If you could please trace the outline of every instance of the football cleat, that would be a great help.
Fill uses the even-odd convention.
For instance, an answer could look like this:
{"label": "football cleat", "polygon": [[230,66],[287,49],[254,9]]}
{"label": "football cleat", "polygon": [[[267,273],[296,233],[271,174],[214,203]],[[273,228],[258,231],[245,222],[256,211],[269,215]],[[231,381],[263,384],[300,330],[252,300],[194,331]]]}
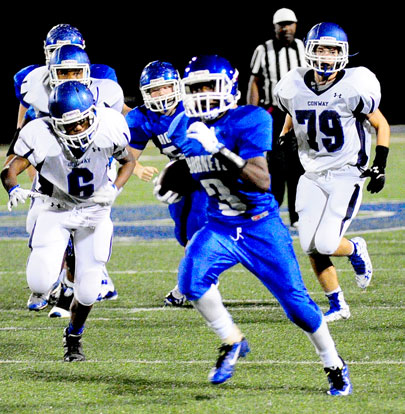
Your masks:
{"label": "football cleat", "polygon": [[186,296],[180,293],[177,286],[169,292],[165,297],[164,301],[164,305],[167,306],[179,307],[183,306],[186,302],[187,300]]}
{"label": "football cleat", "polygon": [[55,318],[70,318],[71,315],[70,310],[70,306],[74,296],[73,293],[73,288],[69,287],[64,284],[63,283],[58,301],[48,314],[48,317]]}
{"label": "football cleat", "polygon": [[325,373],[327,374],[327,378],[330,385],[330,389],[326,393],[333,396],[346,396],[352,394],[352,385],[350,379],[349,371],[348,367],[342,359],[343,366],[342,368],[334,367],[324,368]]}
{"label": "football cleat", "polygon": [[97,299],[97,301],[102,302],[100,301],[111,300],[116,300],[118,297],[118,292],[114,289],[113,291],[109,291],[102,296],[100,293]]}
{"label": "football cleat", "polygon": [[232,377],[235,369],[236,363],[239,358],[244,357],[250,352],[250,349],[247,341],[244,337],[241,342],[237,342],[231,345],[227,344],[223,344],[219,349],[219,357],[217,361],[216,365],[211,371],[209,375],[209,379],[212,384],[219,384],[223,383]]}
{"label": "football cleat", "polygon": [[112,300],[116,300],[118,297],[118,293],[114,286],[114,284],[112,280],[108,274],[106,269],[104,267],[104,277],[102,281],[101,287],[101,291],[97,299],[97,301]]}
{"label": "football cleat", "polygon": [[48,317],[53,318],[70,318],[71,316],[71,315],[70,311],[63,308],[59,307],[55,305],[48,314]]}
{"label": "football cleat", "polygon": [[324,314],[326,322],[331,322],[336,321],[342,319],[348,319],[351,315],[349,307],[345,301],[344,296],[342,291],[338,291],[329,295],[326,295],[329,301],[330,309]]}
{"label": "football cleat", "polygon": [[356,280],[357,284],[360,288],[365,289],[370,283],[372,276],[373,269],[372,268],[372,264],[368,253],[366,241],[360,237],[356,237],[350,240],[354,245],[354,253],[349,257],[349,261],[350,261],[355,271],[356,275]]}
{"label": "football cleat", "polygon": [[51,305],[55,304],[57,302],[61,292],[61,284],[58,280],[58,282],[54,284],[48,296],[48,304]]}
{"label": "football cleat", "polygon": [[47,307],[48,305],[48,296],[45,294],[35,293],[31,293],[27,303],[28,310],[33,311],[38,311],[43,309]]}
{"label": "football cleat", "polygon": [[82,335],[67,334],[68,328],[65,328],[63,336],[63,345],[65,353],[64,354],[64,362],[72,362],[85,361],[85,357],[83,353],[82,345],[81,341]]}

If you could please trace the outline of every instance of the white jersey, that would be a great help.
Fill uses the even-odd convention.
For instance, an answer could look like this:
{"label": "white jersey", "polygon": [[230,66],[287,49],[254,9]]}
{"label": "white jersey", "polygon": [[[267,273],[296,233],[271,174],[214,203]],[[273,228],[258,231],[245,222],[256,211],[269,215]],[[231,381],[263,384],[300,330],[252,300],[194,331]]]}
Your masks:
{"label": "white jersey", "polygon": [[298,141],[300,159],[305,171],[317,173],[333,169],[339,169],[347,165],[357,166],[362,169],[367,168],[370,155],[371,141],[370,124],[365,117],[377,109],[381,98],[380,85],[374,74],[365,67],[344,69],[338,73],[336,81],[328,88],[322,91],[316,91],[311,84],[314,77],[313,69],[303,68],[295,68],[279,81],[274,92],[279,104],[292,118],[294,131]]}
{"label": "white jersey", "polygon": [[[21,94],[25,102],[33,107],[37,117],[46,116],[49,114],[48,107],[48,102],[52,89],[49,82],[49,71],[47,66],[41,66],[30,72],[25,78],[21,85]],[[124,105],[124,95],[121,86],[117,83],[110,79],[101,79],[91,78],[89,88],[93,95],[95,100],[96,107],[107,107],[112,108],[121,113]]]}
{"label": "white jersey", "polygon": [[118,160],[126,156],[127,152],[126,147],[129,142],[130,133],[124,116],[110,108],[100,108],[96,111],[99,122],[93,141],[81,158],[77,160],[68,155],[67,151],[59,141],[58,137],[54,134],[49,116],[33,120],[23,127],[15,144],[14,149],[14,154],[27,158],[40,174],[37,187],[38,190],[58,201],[67,208],[79,205],[84,207],[95,205],[91,198],[94,192],[109,182],[109,165],[111,156]]}

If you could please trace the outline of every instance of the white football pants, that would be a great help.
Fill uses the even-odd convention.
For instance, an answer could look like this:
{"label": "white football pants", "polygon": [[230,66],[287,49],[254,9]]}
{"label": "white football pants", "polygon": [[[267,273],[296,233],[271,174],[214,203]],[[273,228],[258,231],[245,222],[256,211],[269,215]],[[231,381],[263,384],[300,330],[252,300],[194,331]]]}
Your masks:
{"label": "white football pants", "polygon": [[325,255],[332,255],[337,249],[341,240],[353,219],[357,215],[362,199],[362,191],[365,179],[359,179],[360,172],[356,167],[348,166],[340,170],[330,171],[320,174],[306,173],[300,177],[297,188],[296,203],[296,210],[299,215],[299,236],[301,247],[306,254],[317,253]]}
{"label": "white football pants", "polygon": [[79,303],[86,306],[92,305],[97,299],[100,292],[103,276],[103,270],[110,257],[112,242],[113,225],[111,220],[109,207],[92,206],[84,208],[75,208],[69,211],[63,210],[40,209],[32,231],[30,241],[31,253],[28,260],[26,272],[28,285],[32,292],[46,294],[57,280],[59,276],[64,255],[71,232],[74,232],[75,266],[75,285],[74,294]]}

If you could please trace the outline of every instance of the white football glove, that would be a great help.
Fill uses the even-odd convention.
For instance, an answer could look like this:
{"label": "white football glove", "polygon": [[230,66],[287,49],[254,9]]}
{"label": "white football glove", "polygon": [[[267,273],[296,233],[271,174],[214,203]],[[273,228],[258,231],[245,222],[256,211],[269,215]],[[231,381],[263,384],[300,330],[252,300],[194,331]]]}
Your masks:
{"label": "white football glove", "polygon": [[108,183],[100,188],[96,191],[94,193],[92,198],[94,202],[101,205],[102,206],[111,206],[122,189],[118,190],[118,189],[114,184]]}
{"label": "white football glove", "polygon": [[159,192],[161,188],[161,185],[157,183],[158,179],[156,177],[153,182],[154,184],[153,194],[157,200],[166,204],[173,204],[178,202],[182,199],[181,195],[175,192],[170,190],[165,193],[164,195],[160,195]]}
{"label": "white football glove", "polygon": [[7,204],[8,210],[10,211],[20,203],[20,204],[24,204],[26,200],[31,194],[31,190],[22,189],[19,185],[16,185],[9,190],[9,200]]}
{"label": "white football glove", "polygon": [[206,151],[213,154],[217,153],[220,149],[225,146],[219,142],[215,134],[215,127],[208,128],[207,125],[202,122],[195,122],[191,124],[187,131],[187,137],[191,139],[195,139],[200,142]]}

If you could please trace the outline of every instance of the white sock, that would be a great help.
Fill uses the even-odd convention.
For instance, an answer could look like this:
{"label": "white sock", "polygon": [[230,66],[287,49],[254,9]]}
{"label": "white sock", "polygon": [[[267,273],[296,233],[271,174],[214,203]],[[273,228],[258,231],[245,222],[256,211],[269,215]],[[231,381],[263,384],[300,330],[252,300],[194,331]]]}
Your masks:
{"label": "white sock", "polygon": [[342,367],[342,361],[337,352],[334,341],[330,334],[327,324],[323,317],[320,327],[313,333],[305,332],[308,337],[314,346],[317,354],[318,354],[325,368],[326,367]]}
{"label": "white sock", "polygon": [[177,299],[181,299],[184,295],[179,291],[178,285],[177,285],[171,290],[171,294]]}
{"label": "white sock", "polygon": [[192,302],[194,306],[200,313],[206,321],[209,327],[220,337],[223,342],[230,343],[240,342],[243,336],[238,327],[234,323],[232,317],[223,304],[221,296],[217,286],[213,285],[200,299]]}
{"label": "white sock", "polygon": [[333,295],[331,294],[342,292],[342,290],[339,285],[338,288],[334,290],[326,292],[325,293],[326,296]]}

